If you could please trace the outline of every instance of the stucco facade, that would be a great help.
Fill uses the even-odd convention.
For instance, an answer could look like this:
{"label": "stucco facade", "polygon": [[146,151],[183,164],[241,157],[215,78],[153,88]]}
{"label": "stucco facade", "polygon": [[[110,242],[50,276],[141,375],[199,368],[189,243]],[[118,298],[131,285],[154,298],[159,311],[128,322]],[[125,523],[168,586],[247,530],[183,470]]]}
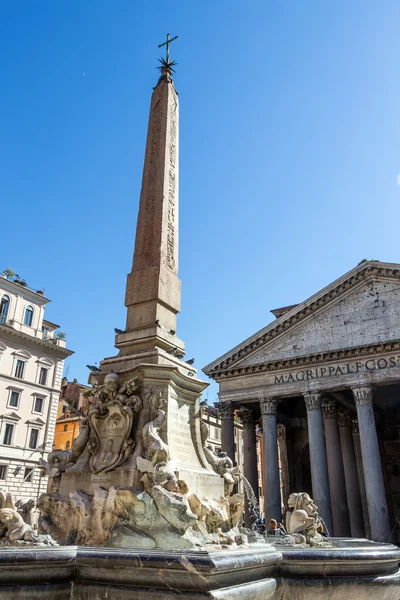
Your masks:
{"label": "stucco facade", "polygon": [[4,276],[0,276],[0,486],[12,491],[16,499],[36,497],[47,489],[47,479],[41,476],[41,470],[38,466],[40,458],[46,458],[52,447],[59,395],[65,358],[73,353],[67,349],[65,340],[57,337],[54,333],[58,326],[44,319],[45,306],[51,301],[44,297],[42,292],[36,292]]}

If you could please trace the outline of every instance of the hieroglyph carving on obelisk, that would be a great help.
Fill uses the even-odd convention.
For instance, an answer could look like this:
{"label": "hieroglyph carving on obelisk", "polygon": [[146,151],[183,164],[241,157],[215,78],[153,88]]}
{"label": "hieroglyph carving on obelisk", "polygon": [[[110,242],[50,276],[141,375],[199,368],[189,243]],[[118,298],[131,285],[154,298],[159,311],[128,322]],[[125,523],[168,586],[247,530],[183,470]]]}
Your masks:
{"label": "hieroglyph carving on obelisk", "polygon": [[178,167],[179,145],[179,111],[178,98],[172,78],[172,67],[167,65],[175,64],[162,61],[161,76],[152,94],[144,165],[132,271],[128,276],[125,303],[128,309],[126,332],[118,337],[117,344],[122,353],[133,353],[138,350],[160,347],[166,350],[176,347],[183,349],[183,344],[176,336],[176,316],[180,309],[181,284],[178,278]]}

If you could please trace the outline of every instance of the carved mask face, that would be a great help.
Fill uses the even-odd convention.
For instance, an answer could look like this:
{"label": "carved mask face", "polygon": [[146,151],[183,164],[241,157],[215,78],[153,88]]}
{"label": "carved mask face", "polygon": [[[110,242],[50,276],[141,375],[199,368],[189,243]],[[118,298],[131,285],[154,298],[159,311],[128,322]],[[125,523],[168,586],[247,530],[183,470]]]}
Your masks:
{"label": "carved mask face", "polygon": [[119,379],[118,375],[114,374],[109,374],[105,377],[104,384],[105,388],[110,392],[114,392],[118,390],[119,386]]}

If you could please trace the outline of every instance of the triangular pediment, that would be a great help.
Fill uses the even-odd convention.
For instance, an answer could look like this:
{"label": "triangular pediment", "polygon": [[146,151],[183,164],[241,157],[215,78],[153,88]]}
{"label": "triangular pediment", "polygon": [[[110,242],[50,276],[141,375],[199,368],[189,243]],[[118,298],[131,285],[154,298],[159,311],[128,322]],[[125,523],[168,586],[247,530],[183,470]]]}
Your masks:
{"label": "triangular pediment", "polygon": [[204,372],[212,377],[218,377],[222,373],[236,370],[238,375],[245,368],[278,361],[294,359],[304,356],[321,354],[384,342],[400,340],[400,265],[373,261],[363,263],[304,302],[295,306],[265,328],[205,368]]}

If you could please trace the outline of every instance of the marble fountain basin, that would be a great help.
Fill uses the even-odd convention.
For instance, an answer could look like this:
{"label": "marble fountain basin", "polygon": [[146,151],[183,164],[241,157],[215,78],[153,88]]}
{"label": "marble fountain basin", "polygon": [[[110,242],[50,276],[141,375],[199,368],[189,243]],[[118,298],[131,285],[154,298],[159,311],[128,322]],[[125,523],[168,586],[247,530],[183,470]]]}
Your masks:
{"label": "marble fountain basin", "polygon": [[390,544],[376,543],[364,540],[338,538],[333,540],[334,548],[277,548],[266,543],[255,544],[245,548],[210,550],[167,550],[123,549],[68,546],[48,548],[0,548],[0,600],[132,600],[165,600],[175,598],[195,600],[210,598],[225,600],[342,600],[348,598],[354,600],[400,600],[400,549]]}

